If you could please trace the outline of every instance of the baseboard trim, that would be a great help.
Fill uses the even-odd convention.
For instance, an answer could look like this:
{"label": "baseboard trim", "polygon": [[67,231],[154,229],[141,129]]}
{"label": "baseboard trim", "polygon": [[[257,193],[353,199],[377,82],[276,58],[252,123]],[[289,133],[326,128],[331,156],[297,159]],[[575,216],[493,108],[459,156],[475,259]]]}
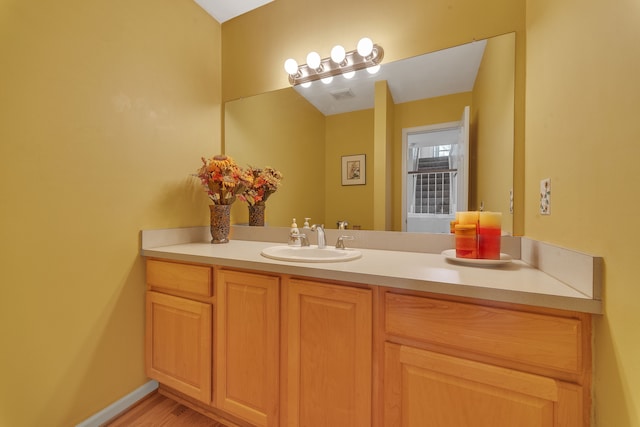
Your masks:
{"label": "baseboard trim", "polygon": [[154,380],[151,380],[132,392],[128,394],[82,422],[76,425],[76,427],[97,427],[113,419],[125,411],[130,407],[158,388],[158,382]]}

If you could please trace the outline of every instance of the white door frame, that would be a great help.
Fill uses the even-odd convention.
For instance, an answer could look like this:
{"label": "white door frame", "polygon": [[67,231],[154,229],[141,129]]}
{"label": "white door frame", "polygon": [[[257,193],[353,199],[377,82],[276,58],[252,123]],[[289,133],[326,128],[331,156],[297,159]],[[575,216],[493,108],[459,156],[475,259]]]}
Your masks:
{"label": "white door frame", "polygon": [[[468,111],[469,107],[465,107],[465,112],[463,112],[463,120],[409,128],[402,129],[402,160],[401,164],[402,168],[401,190],[402,200],[401,221],[402,231],[407,231],[407,174],[408,173],[407,166],[408,136],[423,133],[440,131],[461,128],[465,123],[465,114],[468,118]],[[466,183],[464,191],[464,195],[468,194],[468,125],[466,130],[467,136],[466,147],[464,148],[466,167],[464,172],[466,176],[465,179]]]}

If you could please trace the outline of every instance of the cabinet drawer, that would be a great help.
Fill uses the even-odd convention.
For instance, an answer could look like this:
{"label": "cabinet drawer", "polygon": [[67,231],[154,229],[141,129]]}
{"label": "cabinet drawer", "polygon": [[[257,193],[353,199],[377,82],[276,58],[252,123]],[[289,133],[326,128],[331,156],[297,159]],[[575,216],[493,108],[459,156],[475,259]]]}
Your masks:
{"label": "cabinet drawer", "polygon": [[212,271],[210,267],[169,262],[154,260],[147,260],[147,284],[152,287],[183,292],[206,297],[211,296],[213,292]]}
{"label": "cabinet drawer", "polygon": [[476,353],[577,374],[582,370],[582,329],[580,320],[576,319],[545,315],[428,298],[387,293],[385,297],[385,329],[387,333],[407,338],[414,339]]}

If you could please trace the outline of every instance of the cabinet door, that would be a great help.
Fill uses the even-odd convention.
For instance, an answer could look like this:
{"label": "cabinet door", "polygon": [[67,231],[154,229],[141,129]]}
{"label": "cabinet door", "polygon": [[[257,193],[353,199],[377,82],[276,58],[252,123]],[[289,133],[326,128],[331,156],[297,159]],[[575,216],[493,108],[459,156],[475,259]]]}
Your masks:
{"label": "cabinet door", "polygon": [[215,372],[215,406],[248,421],[257,426],[265,426],[276,425],[279,413],[278,405],[279,381],[279,277],[223,270],[219,270],[216,277],[217,311]]}
{"label": "cabinet door", "polygon": [[146,295],[146,326],[145,341],[146,375],[185,394],[207,403],[211,401],[211,375],[212,305],[174,296],[148,291]]}
{"label": "cabinet door", "polygon": [[467,426],[482,427],[508,426],[529,427],[558,426],[582,426],[581,387],[548,378],[396,344],[385,343],[384,407],[385,413],[385,426],[422,427],[463,427]]}
{"label": "cabinet door", "polygon": [[339,427],[371,426],[372,328],[371,290],[334,285],[329,285],[299,280],[291,280],[288,287],[287,304],[287,362],[288,366],[287,379],[287,426]]}

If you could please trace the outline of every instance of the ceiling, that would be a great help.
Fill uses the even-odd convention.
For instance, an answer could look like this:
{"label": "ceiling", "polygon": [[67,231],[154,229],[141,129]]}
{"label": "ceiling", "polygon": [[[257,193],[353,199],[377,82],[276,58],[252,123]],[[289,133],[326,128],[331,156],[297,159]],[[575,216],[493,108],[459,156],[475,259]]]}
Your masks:
{"label": "ceiling", "polygon": [[383,63],[379,72],[371,75],[365,70],[359,70],[351,80],[337,75],[330,84],[326,84],[316,80],[308,89],[298,85],[293,88],[325,115],[341,114],[347,112],[374,108],[374,81],[386,80],[393,98],[396,104],[468,91],[472,90],[487,40],[483,40],[411,58],[388,63]]}
{"label": "ceiling", "polygon": [[204,9],[217,21],[221,23],[243,14],[264,5],[269,3],[274,0],[193,0]]}

